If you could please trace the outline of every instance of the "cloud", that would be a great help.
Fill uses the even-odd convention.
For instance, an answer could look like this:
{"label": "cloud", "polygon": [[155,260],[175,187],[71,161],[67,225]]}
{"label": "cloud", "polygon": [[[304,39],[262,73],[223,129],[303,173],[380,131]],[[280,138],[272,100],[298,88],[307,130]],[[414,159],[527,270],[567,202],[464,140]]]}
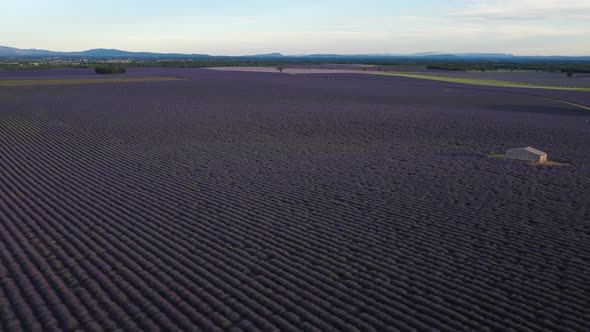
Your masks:
{"label": "cloud", "polygon": [[[577,26],[566,24],[547,24],[546,22],[526,21],[492,22],[475,20],[458,20],[454,17],[431,17],[409,16],[402,16],[389,19],[390,22],[395,22],[394,26],[384,30],[389,31],[390,36],[414,38],[443,38],[449,40],[455,40],[459,38],[470,38],[475,39],[492,37],[497,40],[503,40],[550,37],[579,37],[590,36],[590,25]],[[380,27],[387,27],[386,23],[381,23]]]}
{"label": "cloud", "polygon": [[418,51],[437,51],[450,53],[473,52],[501,52],[519,54],[561,54],[582,55],[590,53],[590,49],[583,41],[590,33],[590,25],[555,24],[542,21],[496,21],[459,19],[445,15],[435,16],[419,16],[386,14],[369,18],[349,18],[333,21],[320,28],[307,26],[299,29],[284,27],[269,30],[265,26],[241,30],[216,31],[206,34],[191,33],[186,36],[190,41],[178,40],[181,38],[160,38],[168,47],[187,48],[189,44],[195,49],[215,54],[245,54],[266,53],[278,51],[288,54],[313,53],[410,53]]}
{"label": "cloud", "polygon": [[499,20],[558,20],[569,21],[590,22],[590,1],[586,0],[513,0],[509,1],[503,0],[471,0],[466,2],[466,8],[455,13],[453,16],[458,17],[474,19]]}

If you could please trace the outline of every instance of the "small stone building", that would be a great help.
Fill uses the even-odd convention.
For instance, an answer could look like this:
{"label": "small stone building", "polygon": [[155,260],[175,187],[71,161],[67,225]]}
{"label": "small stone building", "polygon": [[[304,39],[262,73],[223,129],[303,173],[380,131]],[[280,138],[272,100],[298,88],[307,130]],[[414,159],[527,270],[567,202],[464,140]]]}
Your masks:
{"label": "small stone building", "polygon": [[531,147],[527,147],[523,148],[515,148],[507,150],[505,157],[508,159],[512,159],[529,161],[542,163],[547,161],[547,153],[544,152]]}

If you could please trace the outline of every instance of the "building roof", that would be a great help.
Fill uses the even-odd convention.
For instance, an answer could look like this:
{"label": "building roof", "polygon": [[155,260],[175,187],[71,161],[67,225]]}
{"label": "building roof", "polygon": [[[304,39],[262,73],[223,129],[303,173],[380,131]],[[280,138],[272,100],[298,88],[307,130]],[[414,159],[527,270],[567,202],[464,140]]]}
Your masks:
{"label": "building roof", "polygon": [[547,155],[548,154],[544,152],[534,148],[530,147],[527,147],[523,148],[517,148],[509,149],[508,151],[524,150],[525,151],[541,156]]}

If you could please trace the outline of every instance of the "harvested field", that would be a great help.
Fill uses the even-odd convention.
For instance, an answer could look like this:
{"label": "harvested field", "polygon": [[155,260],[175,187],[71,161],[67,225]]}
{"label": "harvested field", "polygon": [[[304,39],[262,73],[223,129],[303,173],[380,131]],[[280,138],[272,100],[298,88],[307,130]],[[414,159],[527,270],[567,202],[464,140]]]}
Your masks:
{"label": "harvested field", "polygon": [[512,72],[508,71],[494,71],[478,72],[474,71],[462,72],[443,71],[431,70],[427,72],[430,75],[437,75],[460,78],[471,79],[506,81],[522,84],[528,84],[534,86],[560,86],[573,87],[590,88],[590,74],[586,73],[578,73],[573,77],[566,77],[565,73],[558,72],[516,71]]}
{"label": "harvested field", "polygon": [[[344,65],[329,65],[303,66],[302,65],[285,68],[282,73],[294,74],[371,74],[388,75],[428,80],[463,84],[511,88],[583,91],[590,92],[589,74],[579,74],[574,78],[566,78],[562,73],[508,72],[458,72],[435,70],[424,70],[399,66],[366,66]],[[273,67],[212,67],[207,69],[226,71],[280,73]]]}
{"label": "harvested field", "polygon": [[[364,74],[375,74],[378,72],[372,71],[364,71],[358,67],[344,68],[326,68],[300,67],[292,68],[284,68],[282,74]],[[281,74],[275,67],[209,67],[208,70],[226,71],[235,72],[251,72],[272,73]]]}
{"label": "harvested field", "polygon": [[[522,330],[584,331],[590,329],[590,112],[552,99],[590,106],[589,92],[507,88],[479,89],[460,84],[381,75],[333,74],[277,75],[273,73],[237,72],[192,69],[141,69],[142,75],[176,77],[184,80],[117,84],[0,87],[0,330],[247,330],[324,331],[445,330],[449,331]],[[532,145],[568,167],[542,166],[488,157],[492,152]]]}
{"label": "harvested field", "polygon": [[516,88],[542,89],[555,90],[583,91],[590,92],[590,87],[559,85],[545,85],[531,84],[526,82],[508,81],[478,78],[460,77],[453,77],[420,73],[387,73],[387,75],[410,78],[430,80],[454,83],[466,84],[497,87]]}

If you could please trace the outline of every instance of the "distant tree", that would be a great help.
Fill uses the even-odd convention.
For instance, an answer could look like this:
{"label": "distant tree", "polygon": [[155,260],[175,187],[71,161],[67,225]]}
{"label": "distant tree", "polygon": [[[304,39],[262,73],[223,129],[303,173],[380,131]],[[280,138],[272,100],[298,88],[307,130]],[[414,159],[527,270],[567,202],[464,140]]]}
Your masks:
{"label": "distant tree", "polygon": [[575,72],[573,71],[567,71],[566,74],[567,77],[573,77],[575,74]]}
{"label": "distant tree", "polygon": [[277,66],[276,69],[277,70],[282,73],[285,68],[282,66]]}
{"label": "distant tree", "polygon": [[126,68],[117,66],[96,66],[95,69],[95,73],[98,74],[122,74],[126,73]]}

